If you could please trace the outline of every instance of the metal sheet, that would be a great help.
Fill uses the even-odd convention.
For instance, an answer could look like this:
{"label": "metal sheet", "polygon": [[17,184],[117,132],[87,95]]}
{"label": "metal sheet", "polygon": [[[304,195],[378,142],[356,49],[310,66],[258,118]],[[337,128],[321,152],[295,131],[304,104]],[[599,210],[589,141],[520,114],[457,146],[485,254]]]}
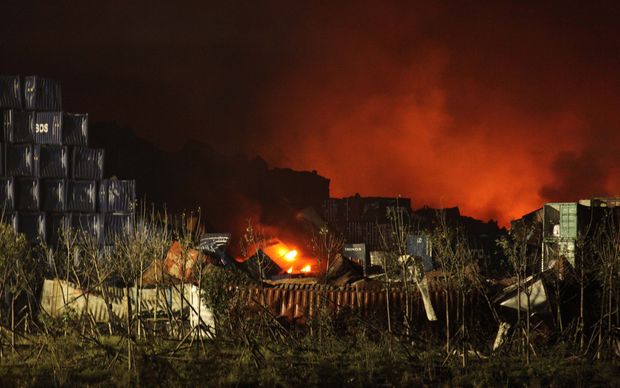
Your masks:
{"label": "metal sheet", "polygon": [[499,305],[516,310],[527,311],[528,295],[529,292],[529,307],[531,313],[538,312],[548,312],[550,309],[549,302],[545,287],[542,279],[538,278],[537,281],[533,275],[523,280],[521,285],[522,291],[517,294],[517,285],[513,285],[504,289],[503,293],[505,296]]}
{"label": "metal sheet", "polygon": [[199,244],[198,249],[206,253],[206,254],[213,255],[217,257],[224,255],[231,238],[231,233],[207,233],[202,235],[201,235]]}
{"label": "metal sheet", "polygon": [[[46,279],[43,284],[40,303],[41,312],[55,318],[61,317],[69,311],[82,315],[89,314],[96,322],[103,323],[110,321],[110,311],[116,319],[122,321],[126,320],[128,301],[132,308],[132,312],[136,312],[138,289],[134,287],[129,288],[128,295],[123,287],[106,287],[107,295],[111,295],[107,301],[102,296],[102,292],[85,292],[72,283],[57,279]],[[185,286],[182,293],[178,288],[174,287],[152,289],[148,288],[140,290],[140,312],[152,314],[154,311],[178,313],[183,309],[189,311],[190,323],[192,327],[200,327],[202,334],[206,336],[213,331],[215,324],[212,310],[206,306],[199,289],[194,286]]]}

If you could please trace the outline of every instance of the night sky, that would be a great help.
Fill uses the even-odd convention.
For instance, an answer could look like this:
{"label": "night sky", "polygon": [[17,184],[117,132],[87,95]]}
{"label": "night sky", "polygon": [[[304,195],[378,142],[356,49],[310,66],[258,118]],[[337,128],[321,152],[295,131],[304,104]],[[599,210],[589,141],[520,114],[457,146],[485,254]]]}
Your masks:
{"label": "night sky", "polygon": [[0,7],[0,74],[39,74],[62,80],[65,110],[90,113],[90,122],[113,121],[166,150],[174,150],[196,138],[224,152],[263,156],[271,165],[314,171],[331,179],[331,196],[360,195],[411,196],[414,206],[460,206],[462,213],[485,219],[494,218],[503,223],[536,208],[544,201],[572,201],[584,196],[620,195],[620,7],[613,2],[606,5],[524,2],[366,2],[362,1],[260,2],[123,2],[48,2],[36,7],[25,1],[4,1]]}

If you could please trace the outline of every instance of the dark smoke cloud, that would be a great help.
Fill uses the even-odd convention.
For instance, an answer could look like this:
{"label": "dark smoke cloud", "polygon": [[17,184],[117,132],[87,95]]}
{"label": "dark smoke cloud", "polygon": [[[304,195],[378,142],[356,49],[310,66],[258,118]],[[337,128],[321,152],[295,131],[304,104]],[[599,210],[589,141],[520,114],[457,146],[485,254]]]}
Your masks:
{"label": "dark smoke cloud", "polygon": [[541,187],[540,192],[541,197],[548,201],[559,201],[583,198],[594,196],[619,195],[618,187],[620,168],[620,159],[619,155],[620,147],[620,136],[618,132],[610,133],[610,131],[590,131],[590,137],[585,142],[584,148],[577,152],[564,151],[557,154],[551,165],[551,171],[553,175],[549,182]]}
{"label": "dark smoke cloud", "polygon": [[[619,118],[616,107],[619,100],[619,33],[612,15],[618,15],[617,10],[525,5],[502,3],[477,7],[469,4],[458,9],[441,6],[420,7],[396,6],[378,10],[372,6],[332,13],[332,17],[322,18],[316,28],[301,28],[306,57],[295,70],[288,73],[267,102],[272,124],[274,143],[288,145],[267,153],[272,160],[302,168],[312,166],[332,178],[333,193],[340,196],[354,193],[392,195],[399,193],[413,198],[414,203],[441,206],[460,205],[464,213],[484,218],[493,217],[504,223],[552,199],[572,200],[593,195],[607,195],[620,193],[617,164]],[[608,125],[592,131],[603,117]],[[592,136],[606,141],[593,142]]]}
{"label": "dark smoke cloud", "polygon": [[551,200],[572,200],[583,196],[620,194],[617,150],[620,115],[620,13],[616,4],[493,2],[299,2],[149,2],[59,3],[51,3],[36,8],[17,1],[3,3],[0,46],[2,73],[41,73],[62,79],[68,110],[91,112],[93,121],[113,119],[166,149],[177,149],[189,139],[198,139],[229,153],[241,152],[264,155],[271,164],[313,170],[331,178],[333,195],[410,195],[415,206],[461,206],[462,213],[506,222]]}

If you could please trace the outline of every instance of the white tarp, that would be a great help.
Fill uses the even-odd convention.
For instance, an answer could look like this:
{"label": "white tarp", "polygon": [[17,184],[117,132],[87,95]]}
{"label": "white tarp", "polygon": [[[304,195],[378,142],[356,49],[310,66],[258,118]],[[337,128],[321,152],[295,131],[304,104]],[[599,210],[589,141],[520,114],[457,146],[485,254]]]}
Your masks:
{"label": "white tarp", "polygon": [[517,285],[512,285],[504,290],[505,299],[499,305],[516,310],[520,308],[523,311],[527,311],[528,305],[528,293],[529,295],[529,308],[532,313],[536,312],[549,311],[548,298],[543,280],[539,278],[535,281],[534,276],[530,276],[523,281],[521,285],[521,290],[517,295]]}
{"label": "white tarp", "polygon": [[203,294],[205,292],[192,284],[190,296],[190,303],[192,307],[190,310],[190,323],[192,328],[198,328],[198,332],[201,337],[203,336],[210,337],[213,333],[213,329],[215,326],[213,311],[207,307]]}
{"label": "white tarp", "polygon": [[[41,295],[41,311],[52,317],[61,317],[68,312],[80,315],[87,313],[97,322],[110,322],[109,310],[101,292],[84,292],[74,284],[60,279],[45,279]],[[151,313],[157,311],[178,313],[182,307],[185,311],[189,310],[191,327],[201,326],[203,332],[213,330],[214,322],[212,310],[206,306],[204,299],[200,297],[201,290],[196,286],[187,284],[183,289],[184,298],[182,298],[178,287],[143,288],[140,292],[140,314]],[[127,300],[126,289],[119,287],[108,287],[106,290],[112,313],[118,320],[123,321],[127,318]],[[132,286],[129,290],[129,295],[132,311],[136,313],[137,288]]]}

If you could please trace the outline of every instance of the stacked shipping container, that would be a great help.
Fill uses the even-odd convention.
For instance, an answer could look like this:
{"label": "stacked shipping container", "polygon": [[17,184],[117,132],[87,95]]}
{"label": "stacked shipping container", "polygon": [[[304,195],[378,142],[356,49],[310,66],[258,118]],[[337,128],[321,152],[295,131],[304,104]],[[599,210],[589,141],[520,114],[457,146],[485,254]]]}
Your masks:
{"label": "stacked shipping container", "polygon": [[0,111],[3,119],[0,152],[0,208],[3,222],[11,225],[31,242],[45,242],[51,246],[58,245],[61,228],[74,228],[83,236],[89,236],[100,245],[111,244],[115,238],[130,235],[135,216],[135,180],[104,179],[104,150],[88,147],[88,114],[74,114],[63,112],[60,83],[54,80],[38,77],[0,76]]}

